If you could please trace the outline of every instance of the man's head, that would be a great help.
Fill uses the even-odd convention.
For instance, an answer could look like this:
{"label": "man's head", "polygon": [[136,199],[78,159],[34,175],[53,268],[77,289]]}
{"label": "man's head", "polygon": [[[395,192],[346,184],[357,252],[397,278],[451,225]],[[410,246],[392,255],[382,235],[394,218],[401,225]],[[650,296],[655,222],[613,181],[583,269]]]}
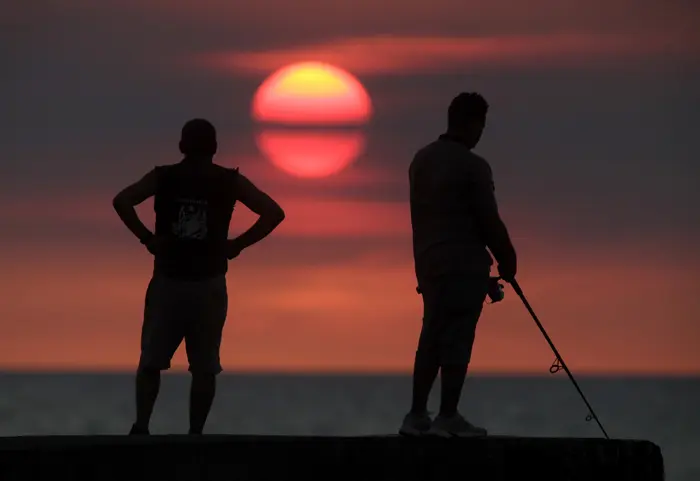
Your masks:
{"label": "man's head", "polygon": [[463,92],[456,96],[452,101],[448,109],[448,132],[453,135],[457,136],[461,139],[471,148],[475,147],[480,139],[484,129],[489,106],[484,97],[475,92]]}
{"label": "man's head", "polygon": [[180,150],[185,156],[194,157],[214,157],[218,146],[216,136],[216,131],[213,125],[208,121],[204,119],[192,119],[185,124],[182,129],[179,145]]}

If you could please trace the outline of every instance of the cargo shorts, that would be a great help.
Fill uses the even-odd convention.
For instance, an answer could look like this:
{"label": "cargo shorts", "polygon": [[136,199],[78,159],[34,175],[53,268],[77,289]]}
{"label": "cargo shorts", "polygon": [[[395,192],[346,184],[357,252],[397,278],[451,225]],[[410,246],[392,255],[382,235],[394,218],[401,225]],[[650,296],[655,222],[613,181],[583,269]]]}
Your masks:
{"label": "cargo shorts", "polygon": [[423,321],[417,350],[430,352],[439,359],[440,365],[466,365],[470,362],[477,324],[480,317],[487,294],[489,282],[489,273],[457,272],[420,280],[420,291],[423,298],[424,312]]}
{"label": "cargo shorts", "polygon": [[140,369],[166,370],[170,368],[172,358],[181,343],[185,341],[190,373],[219,374],[222,370],[220,359],[220,349],[223,330],[227,315],[228,301],[226,279],[224,275],[202,280],[183,280],[154,275],[149,284],[146,295],[141,340]]}

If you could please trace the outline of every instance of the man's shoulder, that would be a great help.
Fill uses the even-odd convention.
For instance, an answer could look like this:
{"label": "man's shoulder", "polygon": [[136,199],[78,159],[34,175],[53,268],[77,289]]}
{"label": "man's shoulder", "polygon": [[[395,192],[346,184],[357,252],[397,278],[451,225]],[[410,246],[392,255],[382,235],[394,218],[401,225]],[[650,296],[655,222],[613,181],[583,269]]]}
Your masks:
{"label": "man's shoulder", "polygon": [[413,157],[412,164],[418,163],[422,161],[437,160],[450,161],[454,161],[454,164],[461,166],[470,164],[474,166],[478,169],[490,169],[490,164],[485,158],[475,153],[465,145],[455,142],[443,142],[438,140],[424,146],[417,150]]}
{"label": "man's shoulder", "polygon": [[490,164],[484,157],[475,153],[470,150],[470,159],[469,163],[471,164],[473,170],[478,173],[482,173],[489,176],[491,175],[492,171]]}
{"label": "man's shoulder", "polygon": [[182,161],[170,163],[162,164],[156,164],[151,171],[160,177],[163,177],[164,175],[169,176],[175,175],[176,176],[185,169],[186,166],[184,166]]}
{"label": "man's shoulder", "polygon": [[176,170],[178,163],[173,163],[169,164],[157,164],[149,171],[147,175],[153,176],[159,184],[164,181],[168,178],[172,176],[172,172]]}
{"label": "man's shoulder", "polygon": [[485,158],[473,152],[469,147],[462,143],[438,139],[419,148],[414,155],[414,159],[425,157],[439,157],[453,158],[462,160],[469,159],[475,162],[488,164]]}
{"label": "man's shoulder", "polygon": [[476,163],[484,164],[489,165],[488,161],[482,156],[473,152],[474,151],[470,150],[469,153],[470,158]]}
{"label": "man's shoulder", "polygon": [[212,173],[214,177],[219,179],[225,183],[228,184],[237,182],[237,180],[241,175],[238,167],[233,168],[224,166],[219,164],[213,163],[212,166]]}
{"label": "man's shoulder", "polygon": [[238,168],[232,168],[213,163],[198,166],[188,165],[181,162],[156,165],[152,170],[156,177],[162,181],[169,179],[198,179],[200,181],[230,184],[231,182],[235,182],[240,174]]}
{"label": "man's shoulder", "polygon": [[156,164],[152,170],[157,171],[163,171],[171,169],[180,165],[180,161],[175,163],[163,164]]}
{"label": "man's shoulder", "polygon": [[417,149],[413,156],[412,160],[410,164],[409,170],[415,169],[417,165],[427,160],[436,156],[436,150],[435,150],[438,145],[438,141],[433,141]]}
{"label": "man's shoulder", "polygon": [[420,157],[428,155],[434,152],[440,145],[440,140],[434,140],[422,146],[417,149],[414,155],[414,159]]}
{"label": "man's shoulder", "polygon": [[213,170],[224,175],[231,174],[229,175],[234,175],[239,173],[239,167],[227,167],[217,163],[211,163]]}

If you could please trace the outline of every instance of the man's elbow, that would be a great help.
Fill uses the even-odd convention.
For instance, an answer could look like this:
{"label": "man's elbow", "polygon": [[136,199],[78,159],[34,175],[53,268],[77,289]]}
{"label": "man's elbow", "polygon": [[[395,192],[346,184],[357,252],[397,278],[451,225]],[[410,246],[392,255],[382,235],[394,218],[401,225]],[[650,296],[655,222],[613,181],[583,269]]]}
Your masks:
{"label": "man's elbow", "polygon": [[260,216],[267,220],[267,222],[275,226],[279,225],[284,219],[285,219],[286,215],[283,209],[278,205],[271,206]]}
{"label": "man's elbow", "polygon": [[277,224],[279,224],[285,220],[286,214],[283,209],[279,206],[276,206],[276,207],[271,214],[271,219]]}
{"label": "man's elbow", "polygon": [[122,192],[121,192],[115,196],[112,201],[113,208],[118,212],[123,211],[123,210],[133,206]]}

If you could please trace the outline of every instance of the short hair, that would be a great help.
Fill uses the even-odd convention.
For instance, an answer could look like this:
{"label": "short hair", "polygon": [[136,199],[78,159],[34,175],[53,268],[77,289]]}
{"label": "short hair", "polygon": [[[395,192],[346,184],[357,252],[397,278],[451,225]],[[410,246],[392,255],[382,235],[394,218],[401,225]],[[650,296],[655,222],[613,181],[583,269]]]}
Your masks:
{"label": "short hair", "polygon": [[489,108],[489,104],[481,94],[474,92],[462,92],[455,97],[450,104],[448,110],[448,127],[461,127],[466,125],[469,121],[476,120],[485,120]]}
{"label": "short hair", "polygon": [[180,149],[184,155],[212,155],[216,152],[217,146],[216,130],[212,123],[205,119],[198,118],[187,121],[181,131]]}

